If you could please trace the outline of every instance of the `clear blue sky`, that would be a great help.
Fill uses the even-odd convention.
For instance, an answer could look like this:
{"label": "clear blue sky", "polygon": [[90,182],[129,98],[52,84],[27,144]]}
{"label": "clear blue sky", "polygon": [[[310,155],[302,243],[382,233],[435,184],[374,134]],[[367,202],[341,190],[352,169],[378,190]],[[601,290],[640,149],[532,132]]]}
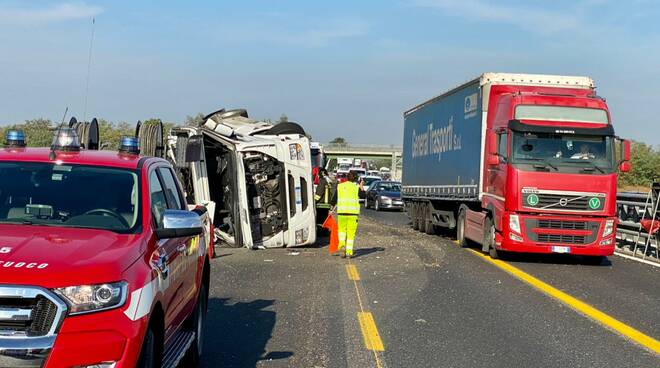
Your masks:
{"label": "clear blue sky", "polygon": [[660,2],[650,0],[496,1],[479,0],[309,1],[92,1],[0,0],[0,123],[14,123],[39,116],[59,120],[66,105],[78,118],[83,116],[85,82],[92,17],[97,18],[87,115],[129,122],[156,116],[168,121],[182,121],[186,116],[223,107],[246,107],[253,117],[277,119],[282,113],[303,124],[315,138],[324,141],[342,135],[352,142],[402,144],[402,110],[486,71],[589,75],[596,80],[599,94],[608,99],[618,135],[660,145],[658,109],[660,104]]}

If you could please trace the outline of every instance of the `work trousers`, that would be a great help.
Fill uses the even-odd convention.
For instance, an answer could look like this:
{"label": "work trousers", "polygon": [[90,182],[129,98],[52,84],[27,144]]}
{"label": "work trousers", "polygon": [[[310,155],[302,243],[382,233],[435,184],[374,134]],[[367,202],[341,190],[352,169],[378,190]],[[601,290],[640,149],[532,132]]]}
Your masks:
{"label": "work trousers", "polygon": [[352,255],[353,253],[354,240],[357,229],[358,223],[358,215],[346,215],[338,214],[338,232],[339,242],[338,246],[340,250],[345,247],[345,251],[346,255]]}

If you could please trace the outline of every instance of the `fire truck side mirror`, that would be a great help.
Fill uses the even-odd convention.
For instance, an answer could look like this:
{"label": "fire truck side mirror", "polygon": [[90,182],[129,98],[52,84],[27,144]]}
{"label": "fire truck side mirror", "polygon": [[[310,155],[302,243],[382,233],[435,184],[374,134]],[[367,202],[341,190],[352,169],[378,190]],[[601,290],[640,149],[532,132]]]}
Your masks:
{"label": "fire truck side mirror", "polygon": [[497,152],[497,135],[492,132],[488,132],[488,147],[487,164],[491,166],[493,166],[498,165],[500,161]]}
{"label": "fire truck side mirror", "polygon": [[629,140],[623,140],[623,161],[627,162],[630,161],[631,145]]}

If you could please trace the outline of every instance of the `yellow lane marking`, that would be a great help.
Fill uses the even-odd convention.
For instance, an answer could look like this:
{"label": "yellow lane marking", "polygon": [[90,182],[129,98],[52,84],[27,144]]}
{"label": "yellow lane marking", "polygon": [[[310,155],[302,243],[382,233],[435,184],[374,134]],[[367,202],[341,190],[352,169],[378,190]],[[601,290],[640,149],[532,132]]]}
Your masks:
{"label": "yellow lane marking", "polygon": [[657,340],[617,320],[584,302],[561,291],[513,266],[500,260],[496,260],[475,250],[469,250],[476,255],[529,284],[535,288],[573,308],[579,312],[630,339],[656,353],[660,355],[660,341]]}
{"label": "yellow lane marking", "polygon": [[367,349],[377,351],[384,351],[384,347],[376,326],[375,322],[371,313],[369,312],[359,312],[358,317],[365,345],[366,345]]}
{"label": "yellow lane marking", "polygon": [[[358,279],[352,279],[355,289],[358,301],[360,312],[358,312],[358,319],[366,348],[372,351],[376,364],[376,368],[383,368],[378,351],[384,351],[384,347],[376,326],[375,321],[370,313],[365,311],[359,286],[358,287],[359,276],[357,272],[357,268],[353,265],[349,259],[347,266],[347,271],[349,274],[349,278],[351,278],[349,268],[348,266],[352,266],[358,276]],[[368,314],[369,317],[361,317]]]}
{"label": "yellow lane marking", "polygon": [[349,280],[356,281],[360,280],[360,276],[355,265],[351,264],[347,264],[346,267],[347,272]]}

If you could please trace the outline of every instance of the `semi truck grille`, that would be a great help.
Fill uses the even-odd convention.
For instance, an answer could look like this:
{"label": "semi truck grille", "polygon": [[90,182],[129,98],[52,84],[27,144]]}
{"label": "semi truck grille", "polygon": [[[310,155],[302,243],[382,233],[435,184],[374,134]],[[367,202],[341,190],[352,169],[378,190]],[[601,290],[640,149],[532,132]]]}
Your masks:
{"label": "semi truck grille", "polygon": [[583,230],[587,229],[587,222],[581,221],[575,221],[553,220],[538,220],[538,227],[546,229],[562,229],[579,230]]}
{"label": "semi truck grille", "polygon": [[545,243],[555,243],[578,244],[585,244],[585,236],[580,235],[576,235],[542,234],[538,234],[538,241]]}
{"label": "semi truck grille", "polygon": [[[601,225],[600,221],[560,220],[562,219],[549,219],[539,217],[535,218],[529,218],[525,219],[525,232],[528,238],[532,241],[542,243],[560,243],[582,245],[590,244],[596,241]],[[558,230],[562,230],[567,234],[557,234]],[[574,234],[577,232],[581,232],[581,234]]]}
{"label": "semi truck grille", "polygon": [[0,336],[8,336],[41,337],[54,334],[66,310],[66,305],[48,291],[39,288],[0,286]]}
{"label": "semi truck grille", "polygon": [[605,194],[570,194],[534,192],[527,192],[523,191],[522,196],[523,206],[527,208],[532,208],[540,210],[582,211],[603,211],[605,204]]}

